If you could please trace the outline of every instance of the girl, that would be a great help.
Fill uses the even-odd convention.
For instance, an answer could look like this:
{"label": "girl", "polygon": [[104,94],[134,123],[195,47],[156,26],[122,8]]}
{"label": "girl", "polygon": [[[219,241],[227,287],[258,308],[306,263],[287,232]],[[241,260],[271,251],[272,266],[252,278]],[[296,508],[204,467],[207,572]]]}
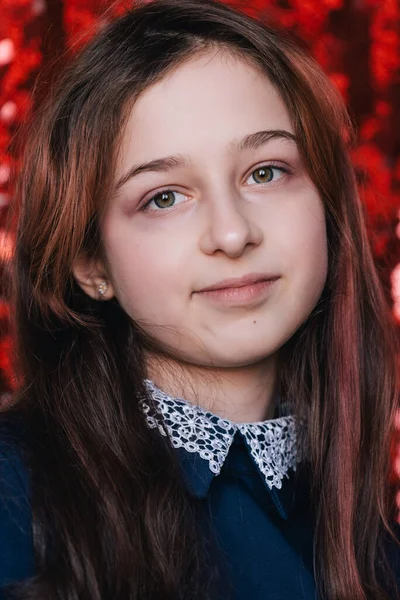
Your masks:
{"label": "girl", "polygon": [[2,418],[1,580],[5,598],[60,600],[148,599],[361,600],[399,598],[396,581],[400,566],[393,495],[387,487],[390,443],[398,397],[394,336],[372,259],[348,151],[352,133],[343,103],[319,67],[298,48],[271,29],[212,0],[158,0],[138,6],[104,29],[71,66],[32,126],[18,193],[20,203],[14,285],[20,388]]}

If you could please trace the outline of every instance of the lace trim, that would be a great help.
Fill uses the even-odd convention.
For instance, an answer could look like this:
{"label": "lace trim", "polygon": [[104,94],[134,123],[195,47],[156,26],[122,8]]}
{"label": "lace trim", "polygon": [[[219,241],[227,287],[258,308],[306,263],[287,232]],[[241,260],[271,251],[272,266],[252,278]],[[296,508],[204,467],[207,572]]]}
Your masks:
{"label": "lace trim", "polygon": [[295,470],[301,459],[297,450],[297,422],[295,416],[286,416],[255,423],[236,423],[218,416],[198,406],[193,405],[182,399],[172,397],[156,387],[152,381],[145,380],[147,390],[155,401],[163,420],[151,415],[149,405],[143,400],[142,405],[148,425],[152,428],[157,428],[164,437],[169,436],[174,447],[182,448],[191,453],[195,453],[208,462],[210,470],[217,476],[220,472],[237,431],[242,434],[253,458],[262,473],[269,488],[275,487],[281,490],[283,478],[288,477],[289,468]]}

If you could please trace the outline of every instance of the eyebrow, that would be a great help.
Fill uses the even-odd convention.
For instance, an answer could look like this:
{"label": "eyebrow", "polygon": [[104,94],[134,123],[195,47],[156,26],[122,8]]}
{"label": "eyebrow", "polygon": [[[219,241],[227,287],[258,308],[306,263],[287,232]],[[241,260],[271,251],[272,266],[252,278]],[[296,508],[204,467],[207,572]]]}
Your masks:
{"label": "eyebrow", "polygon": [[[119,178],[115,186],[115,193],[128,181],[141,173],[150,171],[161,172],[166,172],[176,168],[181,168],[189,165],[189,159],[181,154],[152,160],[148,162],[134,165],[123,175]],[[250,134],[238,141],[236,140],[228,144],[232,150],[237,150],[241,151],[249,149],[256,149],[274,139],[283,139],[297,144],[296,136],[290,132],[285,130],[266,130]]]}

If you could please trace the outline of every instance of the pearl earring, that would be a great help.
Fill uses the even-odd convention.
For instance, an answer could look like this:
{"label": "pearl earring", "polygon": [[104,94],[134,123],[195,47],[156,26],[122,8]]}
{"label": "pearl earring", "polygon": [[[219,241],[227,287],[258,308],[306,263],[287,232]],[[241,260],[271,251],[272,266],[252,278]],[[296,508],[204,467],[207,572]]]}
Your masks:
{"label": "pearl earring", "polygon": [[107,283],[106,281],[102,281],[98,288],[99,299],[102,299],[107,290]]}

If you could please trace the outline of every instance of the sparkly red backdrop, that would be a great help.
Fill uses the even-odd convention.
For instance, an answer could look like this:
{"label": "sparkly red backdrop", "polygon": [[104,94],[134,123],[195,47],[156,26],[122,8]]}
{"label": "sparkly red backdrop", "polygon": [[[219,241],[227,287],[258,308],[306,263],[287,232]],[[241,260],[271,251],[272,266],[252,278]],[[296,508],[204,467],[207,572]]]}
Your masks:
{"label": "sparkly red backdrop", "polygon": [[[359,178],[361,193],[366,210],[367,222],[376,260],[387,297],[400,321],[400,310],[391,287],[391,274],[398,261],[400,242],[396,234],[400,194],[400,0],[254,0],[247,3],[245,10],[260,17],[264,15],[278,25],[293,32],[309,49],[341,91],[349,106],[359,133],[359,144],[353,155]],[[0,371],[3,375],[0,390],[11,385],[9,361],[11,342],[7,328],[8,306],[4,297],[4,283],[12,247],[4,228],[9,206],[13,201],[12,172],[18,169],[19,158],[14,139],[16,131],[29,117],[32,109],[31,93],[34,85],[37,89],[36,103],[40,102],[51,87],[53,75],[95,31],[116,14],[123,12],[128,3],[92,0],[0,0],[0,327]]]}

